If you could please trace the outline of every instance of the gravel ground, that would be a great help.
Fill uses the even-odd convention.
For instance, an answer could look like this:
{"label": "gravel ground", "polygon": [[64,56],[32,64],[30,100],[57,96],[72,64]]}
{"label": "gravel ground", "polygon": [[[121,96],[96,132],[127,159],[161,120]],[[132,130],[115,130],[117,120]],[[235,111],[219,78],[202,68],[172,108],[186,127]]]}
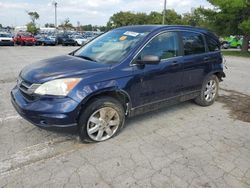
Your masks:
{"label": "gravel ground", "polygon": [[220,96],[215,104],[206,108],[198,106],[191,102],[186,102],[151,113],[139,116],[128,120],[125,128],[120,135],[106,142],[95,144],[82,144],[74,132],[44,130],[32,125],[18,116],[10,104],[9,92],[14,85],[16,77],[21,69],[26,65],[38,60],[68,53],[76,47],[59,47],[0,47],[0,63],[1,67],[0,86],[0,142],[0,187],[115,187],[172,187],[233,188],[250,187],[250,63],[250,59],[235,57],[226,57],[228,69],[226,71],[227,77],[221,85]]}

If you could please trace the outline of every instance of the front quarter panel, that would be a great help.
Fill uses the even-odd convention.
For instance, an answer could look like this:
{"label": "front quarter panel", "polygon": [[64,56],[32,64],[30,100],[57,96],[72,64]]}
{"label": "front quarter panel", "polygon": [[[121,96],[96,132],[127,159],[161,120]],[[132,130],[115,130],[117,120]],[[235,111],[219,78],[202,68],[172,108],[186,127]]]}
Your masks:
{"label": "front quarter panel", "polygon": [[83,77],[83,80],[69,93],[69,97],[82,104],[83,104],[87,101],[92,97],[99,94],[110,91],[124,92],[122,93],[126,94],[130,99],[129,92],[130,94],[131,81],[133,78],[133,68],[131,67],[125,67],[123,68],[120,66],[113,68],[109,71],[105,72],[97,73],[90,76]]}

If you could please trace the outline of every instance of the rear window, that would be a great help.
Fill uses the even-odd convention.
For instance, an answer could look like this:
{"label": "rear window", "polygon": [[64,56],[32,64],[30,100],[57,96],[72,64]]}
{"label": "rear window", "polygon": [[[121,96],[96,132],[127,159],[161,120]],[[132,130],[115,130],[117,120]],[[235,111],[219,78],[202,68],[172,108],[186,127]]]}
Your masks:
{"label": "rear window", "polygon": [[217,51],[221,50],[220,49],[220,44],[217,43],[219,42],[217,42],[212,38],[208,36],[206,36],[207,45],[210,52]]}
{"label": "rear window", "polygon": [[191,55],[205,53],[205,45],[202,34],[198,33],[190,32],[182,32],[182,38],[184,51],[184,55]]}

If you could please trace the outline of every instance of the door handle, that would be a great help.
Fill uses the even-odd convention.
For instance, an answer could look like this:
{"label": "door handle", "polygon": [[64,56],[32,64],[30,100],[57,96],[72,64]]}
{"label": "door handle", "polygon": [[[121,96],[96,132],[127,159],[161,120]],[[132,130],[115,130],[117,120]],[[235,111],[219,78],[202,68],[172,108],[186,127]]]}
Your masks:
{"label": "door handle", "polygon": [[173,61],[171,64],[171,66],[178,66],[179,65],[178,61]]}
{"label": "door handle", "polygon": [[211,61],[211,58],[210,57],[206,57],[203,59],[205,63],[207,63]]}

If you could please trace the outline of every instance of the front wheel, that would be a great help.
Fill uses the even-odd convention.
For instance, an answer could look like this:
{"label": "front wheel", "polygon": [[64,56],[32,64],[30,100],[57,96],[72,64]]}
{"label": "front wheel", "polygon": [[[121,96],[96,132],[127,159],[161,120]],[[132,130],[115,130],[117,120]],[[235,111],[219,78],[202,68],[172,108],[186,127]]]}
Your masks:
{"label": "front wheel", "polygon": [[78,123],[79,127],[79,131],[80,137],[83,142],[99,142],[107,140],[117,135],[124,125],[125,115],[124,109],[120,102],[115,99],[111,97],[103,97],[99,98],[95,98],[95,100],[92,100],[85,110],[84,110],[80,116],[79,122]]}
{"label": "front wheel", "polygon": [[203,85],[200,94],[195,100],[195,102],[199,105],[204,106],[208,106],[212,105],[215,101],[218,95],[219,81],[216,75],[212,75],[206,79],[203,83]]}

